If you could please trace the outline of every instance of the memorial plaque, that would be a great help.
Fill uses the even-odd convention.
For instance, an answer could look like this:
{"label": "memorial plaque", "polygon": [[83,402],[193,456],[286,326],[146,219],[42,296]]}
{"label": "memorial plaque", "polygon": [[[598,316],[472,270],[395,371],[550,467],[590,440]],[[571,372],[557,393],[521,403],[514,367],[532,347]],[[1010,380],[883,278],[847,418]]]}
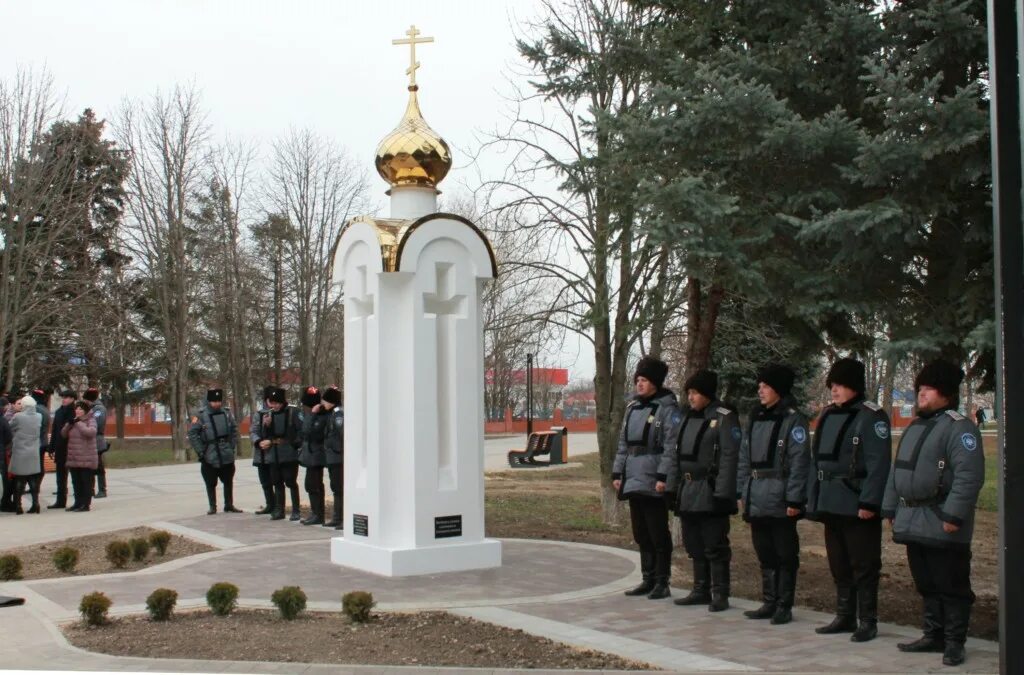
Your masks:
{"label": "memorial plaque", "polygon": [[353,514],[353,535],[364,536],[364,537],[368,536],[368,516],[360,514]]}
{"label": "memorial plaque", "polygon": [[451,516],[435,517],[435,539],[462,536],[462,515],[453,515]]}

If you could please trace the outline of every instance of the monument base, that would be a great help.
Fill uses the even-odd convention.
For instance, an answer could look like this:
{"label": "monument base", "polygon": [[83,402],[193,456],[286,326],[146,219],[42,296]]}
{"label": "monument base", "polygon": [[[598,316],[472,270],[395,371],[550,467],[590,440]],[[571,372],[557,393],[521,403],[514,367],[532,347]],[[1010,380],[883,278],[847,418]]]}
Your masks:
{"label": "monument base", "polygon": [[456,543],[418,548],[394,549],[375,546],[343,537],[336,537],[331,540],[331,563],[389,577],[409,576],[501,567],[501,541],[488,539],[474,542]]}

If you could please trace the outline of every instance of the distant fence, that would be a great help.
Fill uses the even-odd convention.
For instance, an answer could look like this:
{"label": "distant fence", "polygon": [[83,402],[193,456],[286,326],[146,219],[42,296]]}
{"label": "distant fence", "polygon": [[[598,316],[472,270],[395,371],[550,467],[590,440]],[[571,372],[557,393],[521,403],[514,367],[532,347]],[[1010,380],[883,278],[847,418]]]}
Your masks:
{"label": "distant fence", "polygon": [[[578,433],[597,432],[596,417],[565,419],[561,409],[555,409],[551,419],[541,420],[533,419],[533,431],[547,431],[553,426],[562,426],[571,432]],[[523,419],[514,419],[510,409],[506,409],[505,416],[503,420],[485,422],[485,434],[499,434],[506,433],[525,434],[527,429],[527,421]]]}

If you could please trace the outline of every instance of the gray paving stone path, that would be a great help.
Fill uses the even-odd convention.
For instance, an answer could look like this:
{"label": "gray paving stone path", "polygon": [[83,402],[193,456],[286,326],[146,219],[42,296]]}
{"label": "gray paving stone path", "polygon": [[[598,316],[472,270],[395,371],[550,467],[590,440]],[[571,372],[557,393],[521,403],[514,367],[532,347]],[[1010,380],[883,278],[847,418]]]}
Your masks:
{"label": "gray paving stone path", "polygon": [[[48,513],[37,516],[0,514],[0,546],[60,540],[75,535],[153,524],[208,543],[217,550],[134,572],[0,584],[0,594],[26,597],[25,606],[0,610],[0,669],[113,672],[390,673],[439,669],[148,659],[115,657],[85,652],[67,644],[58,626],[77,619],[77,603],[84,593],[101,589],[113,598],[115,613],[142,613],[145,596],[160,585],[177,589],[181,608],[204,606],[203,593],[213,581],[229,580],[241,587],[241,606],[268,608],[270,591],[287,583],[301,585],[310,599],[310,610],[338,611],[342,592],[369,589],[379,601],[379,610],[441,609],[578,646],[599,649],[677,672],[867,673],[997,673],[998,645],[986,641],[969,640],[967,665],[960,668],[943,668],[938,655],[907,655],[897,651],[895,643],[918,634],[914,629],[883,624],[878,639],[866,645],[851,644],[846,636],[817,636],[812,629],[831,617],[799,608],[794,623],[777,628],[743,618],[742,610],[755,604],[737,599],[732,610],[712,616],[702,608],[681,608],[668,601],[626,598],[621,592],[638,582],[638,556],[631,551],[567,542],[505,540],[502,568],[392,580],[331,565],[328,541],[338,532],[245,514],[202,515],[206,502],[196,466],[192,465],[110,471],[110,499],[97,501],[91,514]],[[237,484],[240,505],[250,511],[260,497],[253,472],[242,469]],[[443,669],[447,672],[499,672]]]}

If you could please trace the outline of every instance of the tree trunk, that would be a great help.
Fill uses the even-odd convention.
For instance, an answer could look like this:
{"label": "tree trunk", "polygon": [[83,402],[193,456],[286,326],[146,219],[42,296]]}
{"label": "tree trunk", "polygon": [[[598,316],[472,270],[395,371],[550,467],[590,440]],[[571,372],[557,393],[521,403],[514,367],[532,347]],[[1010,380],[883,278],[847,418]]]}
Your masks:
{"label": "tree trunk", "polygon": [[705,302],[702,294],[700,281],[691,275],[687,283],[688,311],[687,323],[688,329],[686,351],[686,373],[687,377],[699,370],[710,367],[713,340],[716,328],[717,320],[726,291],[720,284],[712,283]]}

